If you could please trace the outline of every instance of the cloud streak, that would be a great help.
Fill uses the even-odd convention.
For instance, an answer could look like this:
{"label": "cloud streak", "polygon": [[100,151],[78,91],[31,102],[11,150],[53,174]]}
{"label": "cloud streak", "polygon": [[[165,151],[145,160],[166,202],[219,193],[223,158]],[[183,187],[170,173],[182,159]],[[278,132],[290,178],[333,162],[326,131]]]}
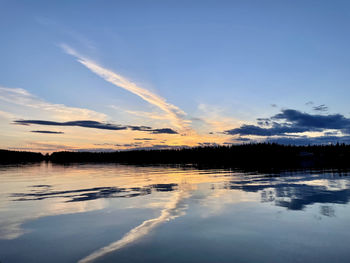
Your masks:
{"label": "cloud streak", "polygon": [[63,122],[59,122],[42,120],[16,120],[12,123],[20,125],[35,125],[58,126],[73,126],[86,128],[90,128],[106,130],[115,130],[113,131],[122,130],[127,130],[148,132],[154,134],[177,134],[176,131],[169,128],[152,129],[151,127],[145,126],[126,126],[120,125],[89,120],[83,120]]}
{"label": "cloud streak", "polygon": [[40,130],[34,130],[30,132],[35,133],[50,134],[64,134],[64,132],[60,132],[59,130],[59,132],[55,131]]}
{"label": "cloud streak", "polygon": [[312,107],[314,108],[312,109],[315,111],[323,112],[321,111],[328,111],[328,107],[324,104],[321,105]]}
{"label": "cloud streak", "polygon": [[185,120],[186,113],[176,106],[172,104],[167,102],[164,98],[144,88],[139,87],[139,86],[120,75],[95,63],[95,62],[80,55],[74,50],[70,47],[63,44],[61,46],[66,53],[75,57],[79,63],[80,63],[97,75],[116,86],[124,89],[138,96],[150,104],[155,106],[164,111],[166,115],[168,120],[176,127],[180,129],[186,130],[190,122],[189,120]]}

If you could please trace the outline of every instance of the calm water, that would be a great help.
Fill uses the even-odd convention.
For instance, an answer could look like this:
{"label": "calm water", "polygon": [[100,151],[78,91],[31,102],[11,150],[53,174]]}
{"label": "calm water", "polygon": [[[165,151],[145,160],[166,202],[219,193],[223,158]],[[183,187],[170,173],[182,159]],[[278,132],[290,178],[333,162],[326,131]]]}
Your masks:
{"label": "calm water", "polygon": [[191,168],[143,167],[108,164],[99,165],[91,164],[65,166],[44,164],[17,166],[0,166],[0,263],[34,262],[215,262],[350,262],[350,177],[346,174],[333,171],[319,172],[286,172],[277,175],[235,172],[227,170],[198,170]]}

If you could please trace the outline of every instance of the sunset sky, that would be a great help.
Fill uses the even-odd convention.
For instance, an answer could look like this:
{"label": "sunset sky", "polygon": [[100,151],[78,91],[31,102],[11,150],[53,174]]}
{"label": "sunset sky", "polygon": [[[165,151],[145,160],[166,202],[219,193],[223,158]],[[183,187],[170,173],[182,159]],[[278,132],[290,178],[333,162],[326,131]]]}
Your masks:
{"label": "sunset sky", "polygon": [[0,148],[46,152],[61,150],[91,150],[98,151],[141,148],[164,148],[218,144],[222,145],[265,141],[300,145],[341,142],[350,143],[350,51],[350,1],[285,0],[263,1],[238,0],[226,1],[163,0],[91,1],[32,1],[0,0]]}

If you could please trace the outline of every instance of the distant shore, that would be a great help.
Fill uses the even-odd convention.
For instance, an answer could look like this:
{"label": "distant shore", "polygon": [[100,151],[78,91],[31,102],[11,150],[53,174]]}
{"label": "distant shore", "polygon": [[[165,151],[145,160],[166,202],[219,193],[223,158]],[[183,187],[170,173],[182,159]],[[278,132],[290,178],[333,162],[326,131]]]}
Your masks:
{"label": "distant shore", "polygon": [[192,164],[198,166],[212,167],[253,168],[310,168],[314,167],[335,168],[350,168],[350,145],[341,144],[331,145],[295,146],[263,143],[265,144],[248,144],[228,146],[216,146],[185,148],[181,149],[151,150],[138,150],[107,152],[55,152],[51,154],[44,155],[40,153],[18,151],[0,150],[0,164],[10,164],[34,162],[49,161],[55,163],[107,163],[140,164]]}

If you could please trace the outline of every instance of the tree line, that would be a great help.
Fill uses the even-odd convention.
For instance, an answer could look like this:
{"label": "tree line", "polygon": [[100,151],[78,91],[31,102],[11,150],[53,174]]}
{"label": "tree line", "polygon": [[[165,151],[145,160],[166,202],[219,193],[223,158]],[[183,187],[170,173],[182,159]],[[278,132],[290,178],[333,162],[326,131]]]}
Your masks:
{"label": "tree line", "polygon": [[157,150],[135,150],[108,152],[77,152],[62,151],[44,155],[40,153],[18,151],[0,150],[0,163],[22,163],[31,162],[50,161],[54,163],[76,163],[97,162],[101,163],[105,162],[112,163],[135,164],[189,164],[204,167],[215,167],[278,168],[321,167],[350,167],[350,145],[343,144],[327,145],[311,145],[305,146],[283,145],[271,143],[262,143],[260,144],[248,144],[225,146],[213,146]]}

